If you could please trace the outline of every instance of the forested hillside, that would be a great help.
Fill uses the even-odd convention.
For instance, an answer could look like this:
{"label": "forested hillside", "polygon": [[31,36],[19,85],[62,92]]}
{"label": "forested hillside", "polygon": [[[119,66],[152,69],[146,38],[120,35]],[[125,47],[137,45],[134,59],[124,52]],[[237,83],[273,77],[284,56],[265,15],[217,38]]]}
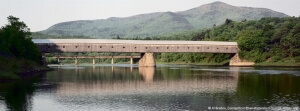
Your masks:
{"label": "forested hillside", "polygon": [[215,2],[210,4],[206,4],[189,10],[178,12],[160,12],[147,14],[143,14],[129,17],[121,18],[114,17],[106,19],[94,20],[88,20],[72,21],[60,23],[54,25],[43,31],[40,31],[40,33],[51,35],[80,36],[96,38],[109,38],[118,37],[122,38],[133,37],[143,38],[148,37],[176,32],[185,31],[195,29],[211,28],[211,27],[223,24],[225,19],[230,19],[235,21],[250,20],[256,20],[260,19],[264,17],[288,17],[288,15],[278,12],[273,11],[269,9],[259,8],[241,7],[233,6],[220,2]]}
{"label": "forested hillside", "polygon": [[[240,51],[239,53],[241,57],[247,60],[257,62],[255,63],[266,62],[288,62],[291,64],[300,62],[300,17],[293,17],[279,18],[273,17],[275,18],[263,18],[260,20],[245,20],[241,22],[236,22],[226,18],[224,24],[210,29],[202,30],[187,31],[173,34],[169,34],[151,37],[145,39],[162,40],[172,40],[176,39],[183,40],[193,40],[200,41],[204,40],[211,41],[237,41],[239,45]],[[175,60],[186,54],[175,54],[176,56],[180,55],[182,56],[178,57],[172,56],[173,54],[166,56],[169,58],[175,57],[174,60]],[[186,61],[194,61],[192,57]],[[205,58],[207,59],[207,55]]]}
{"label": "forested hillside", "polygon": [[37,32],[32,32],[30,36],[32,39],[93,39],[93,38],[85,36],[78,36],[64,35],[50,35],[44,34]]}

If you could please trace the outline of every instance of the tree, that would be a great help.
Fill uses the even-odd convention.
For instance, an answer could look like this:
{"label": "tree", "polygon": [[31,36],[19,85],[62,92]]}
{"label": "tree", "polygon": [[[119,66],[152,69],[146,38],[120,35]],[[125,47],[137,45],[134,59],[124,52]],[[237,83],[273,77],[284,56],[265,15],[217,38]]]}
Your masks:
{"label": "tree", "polygon": [[145,37],[147,38],[144,38],[144,40],[153,40],[149,37]]}
{"label": "tree", "polygon": [[259,50],[261,50],[265,48],[267,44],[266,45],[266,41],[264,37],[262,37],[262,31],[260,30],[254,30],[256,31],[248,30],[243,30],[238,36],[238,40],[237,40],[239,48],[244,51]]}
{"label": "tree", "polygon": [[41,55],[38,51],[37,47],[32,41],[30,36],[31,34],[30,30],[25,23],[21,21],[20,23],[19,18],[11,16],[9,16],[8,19],[8,24],[0,29],[0,52],[8,54],[18,58],[30,60],[38,62],[42,61],[41,60]]}
{"label": "tree", "polygon": [[227,18],[225,21],[226,26],[227,25],[231,23],[232,21],[232,20]]}
{"label": "tree", "polygon": [[119,35],[118,34],[116,39],[121,39]]}

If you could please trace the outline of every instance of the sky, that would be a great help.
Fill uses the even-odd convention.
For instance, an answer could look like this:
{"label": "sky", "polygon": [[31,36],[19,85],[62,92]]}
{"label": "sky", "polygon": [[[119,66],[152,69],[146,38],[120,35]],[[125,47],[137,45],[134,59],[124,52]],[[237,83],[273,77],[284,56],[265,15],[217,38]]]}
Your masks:
{"label": "sky", "polygon": [[0,25],[1,27],[8,23],[6,18],[10,15],[20,18],[20,21],[24,21],[27,25],[33,32],[38,31],[44,30],[57,23],[69,21],[81,20],[85,20],[106,19],[110,17],[127,17],[139,14],[149,13],[156,12],[165,12],[170,11],[172,12],[183,11],[217,1],[219,1],[235,6],[265,8],[271,9],[275,11],[281,12],[291,16],[300,17],[300,0],[0,0]]}

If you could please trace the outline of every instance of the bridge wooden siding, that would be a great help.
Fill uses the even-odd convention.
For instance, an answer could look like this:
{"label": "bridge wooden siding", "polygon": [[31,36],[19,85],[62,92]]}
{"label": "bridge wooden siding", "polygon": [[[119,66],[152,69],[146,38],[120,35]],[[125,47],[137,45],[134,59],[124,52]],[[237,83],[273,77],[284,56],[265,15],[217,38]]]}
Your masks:
{"label": "bridge wooden siding", "polygon": [[69,38],[69,42],[63,39],[48,39],[44,40],[40,39],[32,39],[37,44],[40,51],[43,52],[99,52],[124,52],[143,53],[150,52],[155,53],[155,52],[159,53],[166,52],[192,52],[215,53],[238,53],[238,47],[236,42],[223,42],[203,41],[149,41],[135,40],[137,41],[131,40],[116,40],[88,39],[90,40],[82,39],[83,40],[77,39],[73,40]]}
{"label": "bridge wooden siding", "polygon": [[193,52],[214,53],[237,53],[238,49],[237,46],[226,46],[220,45],[216,46],[212,45],[165,45],[146,45],[126,44],[64,44],[62,43],[58,44],[54,44],[48,43],[50,44],[38,44],[39,46],[39,50],[43,52],[131,52],[136,53],[155,52],[159,53],[166,52]]}

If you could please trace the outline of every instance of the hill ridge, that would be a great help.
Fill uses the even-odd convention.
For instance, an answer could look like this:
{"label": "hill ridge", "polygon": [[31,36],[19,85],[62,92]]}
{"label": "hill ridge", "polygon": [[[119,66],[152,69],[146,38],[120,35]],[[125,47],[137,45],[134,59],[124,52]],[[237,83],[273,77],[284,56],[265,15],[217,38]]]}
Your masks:
{"label": "hill ridge", "polygon": [[242,7],[234,6],[221,2],[217,1],[209,4],[205,4],[194,8],[183,11],[173,12],[169,11],[165,12],[157,12],[142,14],[126,17],[111,17],[107,19],[87,20],[70,21],[58,23],[52,26],[47,29],[39,32],[42,33],[52,35],[63,35],[82,36],[86,36],[96,38],[111,38],[119,36],[120,37],[141,37],[141,38],[176,32],[189,30],[193,29],[210,28],[215,25],[220,25],[224,23],[226,19],[230,19],[235,21],[248,20],[256,20],[260,19],[264,17],[288,17],[288,15],[268,9],[264,8],[260,8]]}

